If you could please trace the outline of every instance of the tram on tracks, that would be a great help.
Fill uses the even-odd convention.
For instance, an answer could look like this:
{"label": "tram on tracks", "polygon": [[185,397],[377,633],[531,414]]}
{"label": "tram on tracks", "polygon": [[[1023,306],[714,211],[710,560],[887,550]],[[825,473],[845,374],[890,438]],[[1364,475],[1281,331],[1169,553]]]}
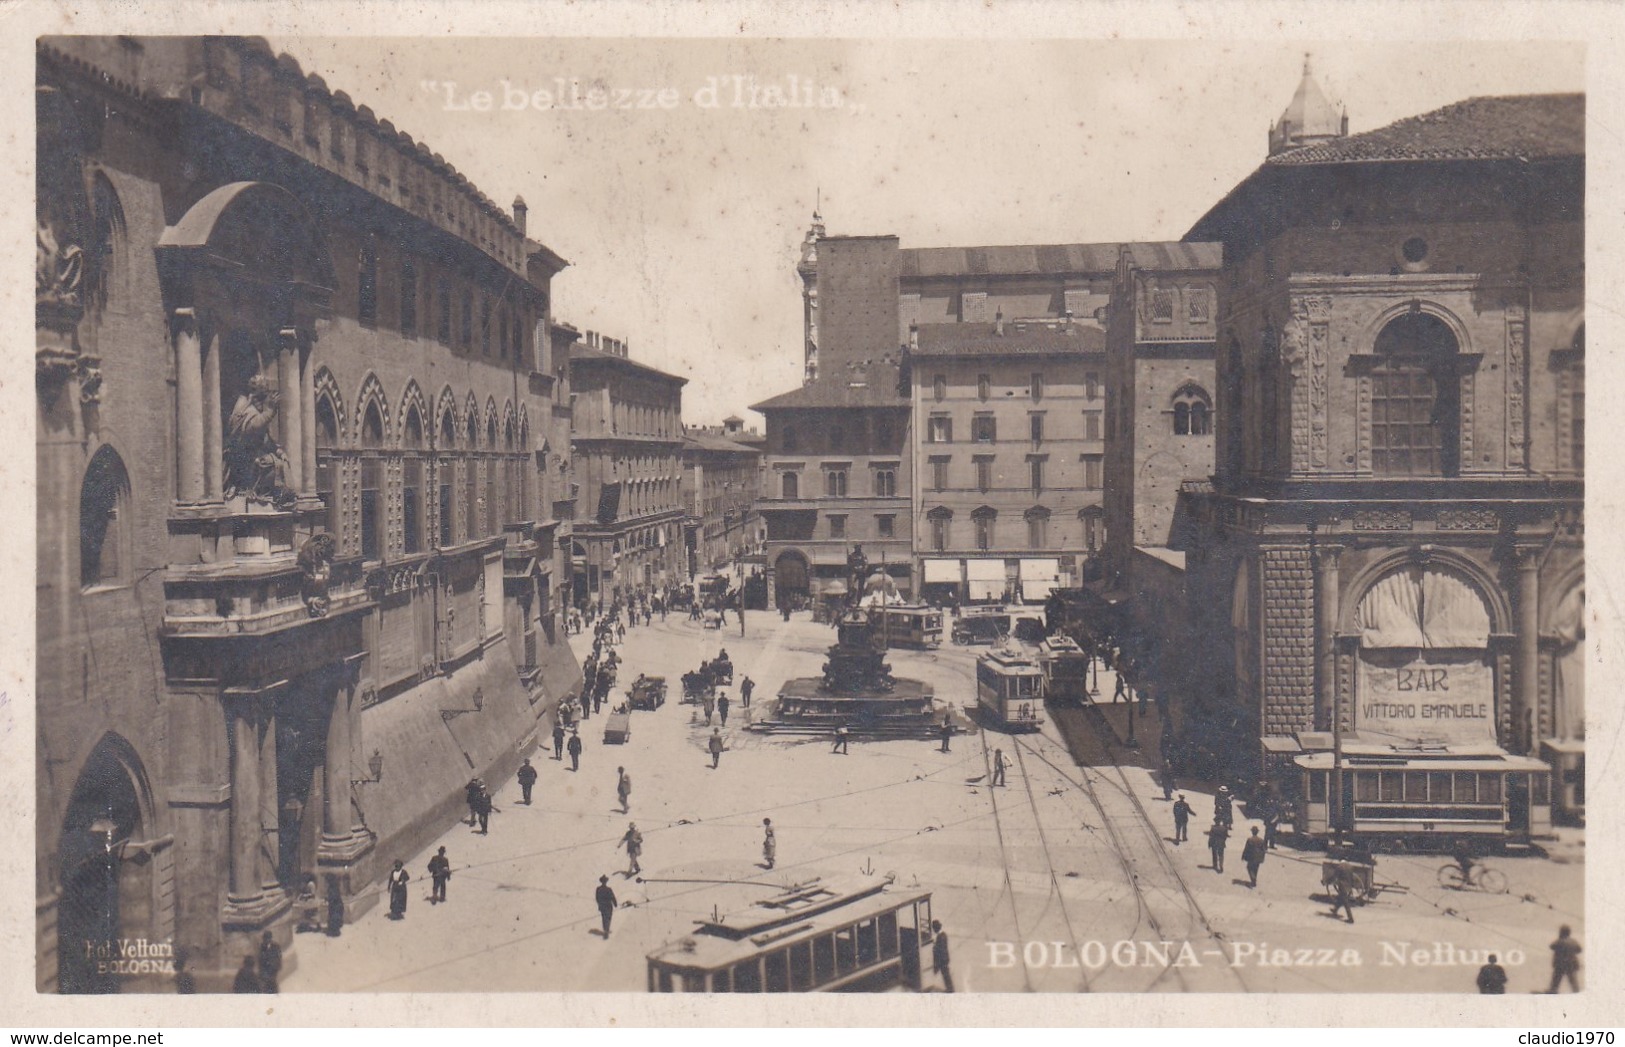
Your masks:
{"label": "tram on tracks", "polygon": [[940,647],[943,637],[943,618],[941,610],[921,605],[889,605],[870,608],[870,621],[877,634],[883,638],[888,647],[906,647],[928,649]]}
{"label": "tram on tracks", "polygon": [[838,884],[815,880],[794,886],[774,897],[757,902],[746,911],[698,922],[694,933],[656,949],[647,955],[649,992],[712,992],[716,993],[878,991],[900,986],[918,991],[922,988],[921,952],[932,942],[931,891],[894,888],[892,876]]}
{"label": "tram on tracks", "polygon": [[978,703],[983,714],[1003,729],[1014,731],[1037,731],[1043,723],[1044,674],[1038,660],[1030,650],[1018,644],[1008,643],[979,656],[977,662]]}
{"label": "tram on tracks", "polygon": [[1359,841],[1396,840],[1411,846],[1432,842],[1439,847],[1464,844],[1523,843],[1551,832],[1550,767],[1537,759],[1514,755],[1369,755],[1345,752],[1341,758],[1341,818],[1334,818],[1334,805],[1340,801],[1333,779],[1338,761],[1331,752],[1317,752],[1294,759],[1302,779],[1297,816],[1299,831],[1313,838],[1331,838],[1340,827],[1345,835]]}
{"label": "tram on tracks", "polygon": [[1077,642],[1064,634],[1054,634],[1040,643],[1038,658],[1044,676],[1044,696],[1046,700],[1065,704],[1082,705],[1089,700],[1089,673],[1091,659]]}

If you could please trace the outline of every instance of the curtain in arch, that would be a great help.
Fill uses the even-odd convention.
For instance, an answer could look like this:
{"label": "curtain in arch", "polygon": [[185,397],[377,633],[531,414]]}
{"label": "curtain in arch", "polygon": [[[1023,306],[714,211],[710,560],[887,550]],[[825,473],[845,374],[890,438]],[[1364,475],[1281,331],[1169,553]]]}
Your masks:
{"label": "curtain in arch", "polygon": [[1483,599],[1462,577],[1440,568],[1400,570],[1379,580],[1361,600],[1356,616],[1364,648],[1482,649],[1487,646],[1490,632],[1489,613]]}
{"label": "curtain in arch", "polygon": [[1559,605],[1555,617],[1554,630],[1558,645],[1555,662],[1555,733],[1559,738],[1583,739],[1585,724],[1584,687],[1585,651],[1585,597],[1583,584],[1572,588]]}

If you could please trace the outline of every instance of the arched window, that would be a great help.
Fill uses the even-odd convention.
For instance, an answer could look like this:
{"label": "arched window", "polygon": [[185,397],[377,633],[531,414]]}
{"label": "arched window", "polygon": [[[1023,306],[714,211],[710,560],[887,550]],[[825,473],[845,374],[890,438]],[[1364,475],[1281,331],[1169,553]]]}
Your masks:
{"label": "arched window", "polygon": [[1205,436],[1211,432],[1210,416],[1210,401],[1207,392],[1196,385],[1187,383],[1174,394],[1172,405],[1174,434],[1184,436]]}
{"label": "arched window", "polygon": [[114,280],[119,275],[126,234],[126,219],[117,193],[105,175],[98,171],[94,180],[92,206],[93,229],[85,276],[88,304],[97,309],[104,308]]}
{"label": "arched window", "polygon": [[327,396],[319,396],[315,405],[317,466],[316,484],[318,497],[322,500],[326,508],[326,532],[336,537],[340,531],[339,510],[334,477],[336,466],[334,458],[338,442],[339,423],[332,401]]}
{"label": "arched window", "polygon": [[1427,313],[1413,312],[1392,319],[1377,336],[1374,347],[1376,363],[1372,371],[1371,424],[1372,467],[1376,475],[1401,476],[1454,475],[1459,471],[1460,419],[1460,378],[1458,368],[1458,341],[1445,322]]}
{"label": "arched window", "polygon": [[423,428],[419,411],[415,405],[408,409],[403,440],[407,453],[403,463],[402,509],[403,513],[403,549],[406,554],[421,552],[423,545],[423,505],[424,463],[422,453],[424,446]]}
{"label": "arched window", "polygon": [[784,472],[781,477],[781,495],[783,499],[794,500],[799,498],[799,474],[792,472]]}
{"label": "arched window", "polygon": [[127,581],[130,562],[130,481],[120,456],[108,446],[102,446],[92,458],[83,479],[80,498],[81,584],[86,587],[118,585]]}

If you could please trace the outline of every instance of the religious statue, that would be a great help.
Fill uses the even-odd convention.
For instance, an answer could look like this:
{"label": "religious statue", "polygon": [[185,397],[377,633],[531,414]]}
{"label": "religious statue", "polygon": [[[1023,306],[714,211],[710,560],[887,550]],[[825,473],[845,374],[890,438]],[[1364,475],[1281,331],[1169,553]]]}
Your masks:
{"label": "religious statue", "polygon": [[294,501],[295,493],[284,484],[289,461],[271,434],[281,399],[263,375],[255,375],[250,381],[248,391],[239,397],[230,416],[224,454],[226,496],[242,494],[250,501],[284,508]]}
{"label": "religious statue", "polygon": [[327,615],[330,604],[328,586],[332,561],[336,553],[336,544],[331,534],[323,532],[311,536],[301,547],[297,557],[297,563],[303,575],[301,593],[311,618],[320,618]]}

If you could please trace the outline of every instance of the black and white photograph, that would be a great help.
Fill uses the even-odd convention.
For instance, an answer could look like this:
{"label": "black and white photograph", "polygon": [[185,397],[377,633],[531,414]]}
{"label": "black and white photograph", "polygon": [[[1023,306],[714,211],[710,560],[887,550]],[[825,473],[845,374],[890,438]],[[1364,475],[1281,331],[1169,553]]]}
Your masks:
{"label": "black and white photograph", "polygon": [[1587,662],[1620,639],[1618,615],[1586,606],[1587,133],[1619,141],[1616,99],[1588,98],[1588,74],[1611,59],[1581,35],[1380,38],[1303,20],[1255,34],[1095,34],[1036,4],[1014,32],[955,33],[964,5],[917,5],[915,31],[726,28],[695,15],[690,31],[527,28],[521,4],[492,24],[340,17],[133,32],[84,19],[31,35],[34,110],[10,121],[35,174],[35,383],[6,382],[18,441],[33,428],[34,480],[12,489],[20,591],[33,549],[32,671],[0,696],[19,800],[13,876],[34,889],[14,942],[38,996],[279,994],[278,1014],[343,995],[687,994],[691,1024],[726,994],[1141,994],[1417,997],[1607,993],[1587,951],[1619,922],[1588,923],[1587,870]]}

